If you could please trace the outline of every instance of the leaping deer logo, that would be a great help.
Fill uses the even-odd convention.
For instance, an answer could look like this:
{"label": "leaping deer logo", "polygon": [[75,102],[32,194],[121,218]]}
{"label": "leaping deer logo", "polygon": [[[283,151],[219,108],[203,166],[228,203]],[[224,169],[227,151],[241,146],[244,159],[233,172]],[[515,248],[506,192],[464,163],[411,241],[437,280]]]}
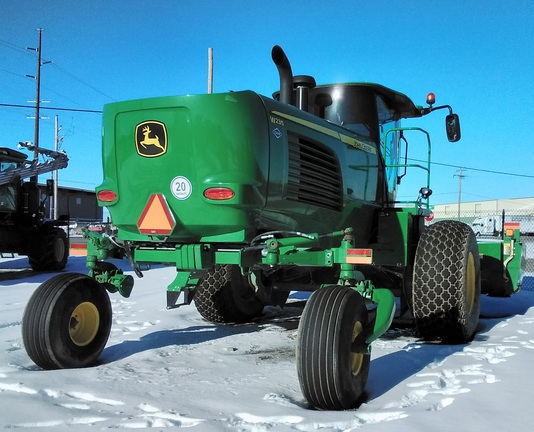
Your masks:
{"label": "leaping deer logo", "polygon": [[155,157],[160,156],[166,152],[167,148],[167,134],[165,126],[163,123],[155,121],[139,123],[136,128],[136,146],[138,154],[144,157]]}
{"label": "leaping deer logo", "polygon": [[139,142],[145,149],[149,145],[153,145],[159,148],[163,151],[166,149],[160,144],[160,143],[158,135],[155,135],[155,138],[150,138],[149,134],[150,135],[151,131],[149,127],[150,126],[147,126],[143,128],[143,130],[144,140]]}

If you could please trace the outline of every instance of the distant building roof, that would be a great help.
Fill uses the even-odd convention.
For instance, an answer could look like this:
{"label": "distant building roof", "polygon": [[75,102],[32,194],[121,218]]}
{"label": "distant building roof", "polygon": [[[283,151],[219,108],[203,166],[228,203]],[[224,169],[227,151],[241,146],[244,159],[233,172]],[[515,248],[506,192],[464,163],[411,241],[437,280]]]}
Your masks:
{"label": "distant building roof", "polygon": [[[469,212],[473,213],[482,212],[500,212],[503,210],[509,211],[514,210],[524,213],[534,212],[534,197],[528,198],[517,198],[503,199],[462,202],[460,204],[460,208],[461,212]],[[434,212],[451,212],[458,213],[458,202],[453,203],[443,204],[438,204],[434,206]]]}

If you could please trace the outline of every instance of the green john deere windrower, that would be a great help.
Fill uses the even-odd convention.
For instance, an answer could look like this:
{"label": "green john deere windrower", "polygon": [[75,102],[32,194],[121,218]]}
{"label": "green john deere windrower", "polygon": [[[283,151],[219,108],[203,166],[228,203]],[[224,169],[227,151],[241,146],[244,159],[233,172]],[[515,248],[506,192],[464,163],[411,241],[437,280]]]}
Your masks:
{"label": "green john deere windrower", "polygon": [[[106,259],[126,257],[139,278],[146,263],[169,263],[176,267],[176,278],[167,288],[167,305],[169,309],[193,302],[204,319],[216,323],[246,322],[259,316],[266,305],[284,305],[291,291],[311,291],[299,324],[296,352],[297,371],[304,396],[311,406],[322,409],[345,409],[355,407],[363,394],[369,370],[372,342],[386,332],[394,319],[413,322],[422,339],[461,343],[471,340],[478,324],[481,292],[506,297],[521,288],[522,250],[517,226],[504,230],[503,239],[479,246],[470,227],[458,221],[441,221],[425,227],[425,219],[430,213],[430,138],[422,128],[401,128],[400,119],[421,117],[441,109],[448,110],[445,125],[449,142],[460,140],[459,118],[449,106],[437,106],[431,93],[425,107],[416,106],[407,96],[380,85],[367,83],[317,85],[311,76],[294,76],[283,49],[275,45],[271,54],[280,74],[280,90],[271,98],[249,91],[143,99],[105,105],[103,119],[103,182],[97,189],[99,204],[107,207],[118,233],[113,237],[88,231],[88,274],[62,273],[43,283],[31,297],[23,318],[23,337],[26,350],[35,363],[45,369],[84,367],[94,364],[108,340],[112,319],[108,293],[129,297],[135,280]],[[395,188],[407,169],[423,171],[427,180],[411,202],[397,202]],[[410,165],[401,147],[407,134],[421,134],[428,145],[428,162]]]}

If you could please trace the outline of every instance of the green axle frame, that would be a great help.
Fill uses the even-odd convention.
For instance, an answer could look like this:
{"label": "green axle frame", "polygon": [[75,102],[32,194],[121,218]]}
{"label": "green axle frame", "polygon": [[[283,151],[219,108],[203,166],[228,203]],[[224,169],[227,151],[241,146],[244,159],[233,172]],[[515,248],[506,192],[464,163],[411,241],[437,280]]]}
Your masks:
{"label": "green axle frame", "polygon": [[[301,234],[281,239],[268,238],[262,249],[260,262],[254,260],[248,249],[256,247],[225,249],[217,249],[211,244],[192,244],[178,245],[174,248],[160,249],[137,248],[134,253],[126,247],[123,251],[129,259],[138,276],[143,276],[138,263],[174,263],[177,269],[176,277],[167,288],[167,308],[174,308],[191,303],[195,289],[204,271],[215,264],[230,264],[239,265],[243,271],[254,265],[278,266],[291,265],[314,267],[332,267],[339,264],[340,271],[337,285],[348,286],[355,290],[365,299],[376,307],[373,330],[365,334],[365,342],[368,346],[388,330],[395,316],[396,306],[395,297],[390,289],[377,287],[357,269],[362,265],[375,265],[380,261],[379,256],[374,256],[371,249],[360,250],[354,249],[352,229],[348,228],[328,235],[331,239],[340,238],[339,247],[315,248],[322,238],[317,234]],[[135,281],[131,275],[126,275],[119,269],[106,270],[101,264],[102,260],[116,256],[118,246],[107,237],[95,232],[85,230],[84,234],[88,241],[87,267],[89,268],[89,276],[101,283],[111,292],[118,291],[123,297],[129,297]],[[482,259],[490,257],[503,263],[503,277],[508,280],[513,292],[517,292],[521,286],[524,255],[520,239],[520,232],[518,228],[505,230],[502,241],[479,242],[479,248]],[[409,217],[414,215],[415,209],[405,209],[397,214],[396,220],[403,228],[402,232],[407,236]],[[355,251],[367,262],[351,263],[350,254]],[[319,289],[332,284],[321,284],[310,288]],[[184,298],[183,303],[177,303],[183,292]],[[402,255],[409,256],[406,249]],[[404,241],[405,249],[410,246]],[[358,346],[359,339],[353,346]]]}

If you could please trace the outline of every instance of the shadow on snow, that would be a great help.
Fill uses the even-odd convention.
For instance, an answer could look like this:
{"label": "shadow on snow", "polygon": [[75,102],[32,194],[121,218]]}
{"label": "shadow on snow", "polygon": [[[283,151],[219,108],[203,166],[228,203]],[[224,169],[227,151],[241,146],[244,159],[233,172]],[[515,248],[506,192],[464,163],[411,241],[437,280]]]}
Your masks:
{"label": "shadow on snow", "polygon": [[403,349],[372,360],[367,386],[368,400],[375,399],[386,393],[408,378],[418,373],[432,363],[439,363],[455,353],[463,351],[465,347],[487,339],[487,333],[498,324],[514,316],[523,315],[534,306],[534,293],[522,291],[508,298],[496,298],[485,296],[481,296],[481,309],[479,325],[474,340],[468,344],[450,345],[418,341],[414,343],[409,343]]}

